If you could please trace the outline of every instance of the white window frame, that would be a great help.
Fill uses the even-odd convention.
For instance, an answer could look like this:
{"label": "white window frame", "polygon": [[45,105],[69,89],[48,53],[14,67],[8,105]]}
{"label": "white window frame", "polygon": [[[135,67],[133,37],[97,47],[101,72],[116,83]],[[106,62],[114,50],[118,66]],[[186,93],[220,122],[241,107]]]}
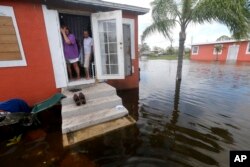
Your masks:
{"label": "white window frame", "polygon": [[248,42],[246,52],[246,54],[250,54],[250,50],[249,52],[250,48],[250,42]]}
{"label": "white window frame", "polygon": [[[199,51],[199,46],[192,46],[192,55],[198,55]],[[197,53],[194,53],[194,47],[197,47]]]}
{"label": "white window frame", "polygon": [[23,66],[27,66],[27,65],[23,48],[19,32],[14,12],[13,7],[9,6],[1,6],[0,4],[0,16],[10,16],[12,18],[14,27],[16,34],[17,39],[19,47],[22,60],[13,60],[1,61],[0,59],[0,67],[14,67]]}
{"label": "white window frame", "polygon": [[126,24],[130,26],[131,32],[130,30],[131,42],[131,58],[134,59],[135,59],[135,34],[134,36],[135,32],[134,25],[135,20],[134,19],[124,18],[123,19],[123,24]]}
{"label": "white window frame", "polygon": [[[223,51],[223,44],[218,44],[221,45],[222,48],[220,52],[218,52],[218,55],[221,55]],[[213,51],[213,55],[217,55],[216,51],[215,50],[215,46],[217,45],[214,45]]]}

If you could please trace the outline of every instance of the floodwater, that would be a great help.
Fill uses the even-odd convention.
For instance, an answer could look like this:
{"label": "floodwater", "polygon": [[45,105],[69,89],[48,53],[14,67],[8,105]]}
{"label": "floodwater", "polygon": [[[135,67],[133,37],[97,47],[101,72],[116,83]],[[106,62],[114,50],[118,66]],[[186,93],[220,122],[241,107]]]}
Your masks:
{"label": "floodwater", "polygon": [[[140,74],[140,85],[139,89],[117,92],[123,99],[124,105],[129,109],[130,113],[137,121],[136,125],[131,126],[97,138],[68,148],[63,148],[60,128],[61,124],[60,115],[60,107],[55,107],[39,116],[43,125],[26,128],[22,128],[15,125],[7,128],[1,128],[0,159],[1,167],[8,167],[12,166],[25,167],[99,167],[175,167],[194,167],[218,166],[225,167],[229,166],[229,150],[250,150],[250,64],[229,64],[216,62],[208,63],[202,62],[184,61],[183,68],[183,78],[181,83],[175,81],[176,70],[177,62],[165,60],[146,60],[140,62],[141,71]],[[24,134],[19,144],[10,147],[6,147],[7,139],[21,133]]]}

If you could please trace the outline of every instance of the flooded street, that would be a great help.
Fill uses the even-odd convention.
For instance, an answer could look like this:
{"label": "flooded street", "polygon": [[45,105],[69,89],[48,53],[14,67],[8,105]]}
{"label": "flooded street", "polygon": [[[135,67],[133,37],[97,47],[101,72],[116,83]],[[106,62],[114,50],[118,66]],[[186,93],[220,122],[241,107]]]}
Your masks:
{"label": "flooded street", "polygon": [[[137,121],[136,125],[128,127],[80,144],[67,148],[63,148],[61,132],[60,108],[54,108],[40,116],[42,125],[37,127],[21,128],[14,126],[5,129],[1,128],[0,159],[2,167],[16,166],[21,167],[92,167],[96,166],[109,167],[164,167],[168,166],[173,167],[195,167],[218,166],[225,167],[229,166],[229,150],[250,150],[250,64],[228,64],[216,62],[209,63],[203,62],[196,62],[185,60],[183,64],[183,78],[181,84],[175,81],[177,61],[159,60],[140,61],[141,74],[140,72],[140,85],[139,89],[118,92],[130,113]],[[8,137],[3,135],[8,131],[16,135],[21,133],[23,136],[20,143],[10,147],[6,147]]]}
{"label": "flooded street", "polygon": [[149,61],[141,62],[140,106],[140,117],[138,123],[141,134],[147,138],[149,137],[148,143],[148,152],[152,151],[149,157],[158,157],[154,160],[161,160],[162,166],[166,163],[172,166],[229,166],[229,150],[249,150],[250,126],[250,117],[249,113],[250,101],[250,68],[249,64],[239,64],[235,65],[231,64],[195,62],[184,61],[183,70],[183,77],[178,96],[178,84],[175,83],[176,65],[177,61],[159,61]]}

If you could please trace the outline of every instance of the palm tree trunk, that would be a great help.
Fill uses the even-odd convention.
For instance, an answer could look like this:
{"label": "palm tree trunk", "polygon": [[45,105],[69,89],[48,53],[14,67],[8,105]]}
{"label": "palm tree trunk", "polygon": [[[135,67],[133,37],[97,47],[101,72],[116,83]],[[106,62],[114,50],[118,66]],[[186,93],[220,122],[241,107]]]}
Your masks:
{"label": "palm tree trunk", "polygon": [[178,56],[178,60],[177,71],[176,80],[181,80],[182,78],[182,66],[183,62],[184,50],[185,49],[184,46],[186,38],[186,34],[185,30],[186,30],[185,26],[181,26],[181,32],[179,34],[179,45]]}

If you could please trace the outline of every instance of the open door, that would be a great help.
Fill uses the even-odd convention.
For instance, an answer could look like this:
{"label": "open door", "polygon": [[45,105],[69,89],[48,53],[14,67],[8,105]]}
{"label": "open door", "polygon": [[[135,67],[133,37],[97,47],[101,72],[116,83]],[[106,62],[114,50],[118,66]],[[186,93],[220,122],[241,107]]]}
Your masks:
{"label": "open door", "polygon": [[105,12],[95,13],[91,15],[92,23],[92,28],[94,43],[94,51],[95,59],[96,75],[97,79],[125,79],[124,68],[124,62],[123,39],[123,34],[122,15],[122,11],[118,10],[117,11]]}

